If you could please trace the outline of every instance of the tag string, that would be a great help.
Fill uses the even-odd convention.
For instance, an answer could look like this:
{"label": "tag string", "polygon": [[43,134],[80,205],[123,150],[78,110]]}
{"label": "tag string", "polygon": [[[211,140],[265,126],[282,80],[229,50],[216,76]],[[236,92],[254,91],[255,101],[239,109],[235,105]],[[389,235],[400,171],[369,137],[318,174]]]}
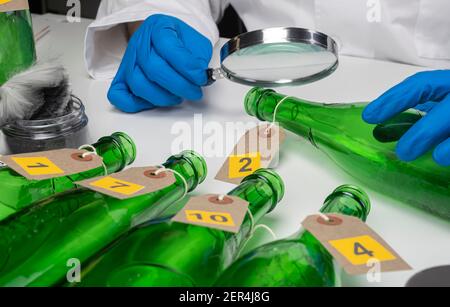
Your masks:
{"label": "tag string", "polygon": [[158,171],[157,169],[154,173],[154,175],[158,175],[162,172],[170,172],[179,177],[182,181],[184,185],[184,192],[182,196],[181,198],[180,196],[180,200],[184,198],[187,194],[189,189],[188,186],[188,184],[185,178],[177,171],[169,168],[165,168],[164,166],[160,165]]}
{"label": "tag string", "polygon": [[[82,154],[82,158],[84,158],[90,155],[94,155],[99,156],[97,152],[95,147],[91,145],[87,144],[79,147],[78,150],[88,150],[88,151]],[[102,158],[101,161],[104,171],[104,176],[106,176],[108,175],[108,171],[106,166]]]}
{"label": "tag string", "polygon": [[255,232],[259,229],[263,229],[267,231],[273,238],[275,240],[277,240],[277,237],[274,231],[267,225],[263,224],[255,225],[255,221],[252,213],[248,207],[247,211],[250,221],[251,225],[249,234],[247,239],[243,243],[237,256],[238,257],[240,256],[242,252],[249,242],[254,236]]}
{"label": "tag string", "polygon": [[330,218],[326,215],[320,212],[318,214],[321,218],[327,222],[330,222]]}
{"label": "tag string", "polygon": [[266,130],[265,132],[266,136],[273,128],[276,124],[276,118],[278,111],[279,108],[287,99],[292,98],[294,98],[291,96],[286,96],[279,101],[274,109],[273,117],[272,122]]}

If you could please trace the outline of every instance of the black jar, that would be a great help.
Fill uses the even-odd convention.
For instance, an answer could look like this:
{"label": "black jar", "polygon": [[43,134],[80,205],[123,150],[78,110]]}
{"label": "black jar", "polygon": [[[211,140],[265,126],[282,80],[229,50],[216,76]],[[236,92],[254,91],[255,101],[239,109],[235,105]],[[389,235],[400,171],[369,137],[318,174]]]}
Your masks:
{"label": "black jar", "polygon": [[26,153],[65,148],[75,148],[86,143],[88,138],[87,131],[88,118],[85,112],[85,108],[81,100],[73,95],[68,113],[63,116],[54,118],[38,120],[19,120],[3,127],[7,149],[11,154]]}

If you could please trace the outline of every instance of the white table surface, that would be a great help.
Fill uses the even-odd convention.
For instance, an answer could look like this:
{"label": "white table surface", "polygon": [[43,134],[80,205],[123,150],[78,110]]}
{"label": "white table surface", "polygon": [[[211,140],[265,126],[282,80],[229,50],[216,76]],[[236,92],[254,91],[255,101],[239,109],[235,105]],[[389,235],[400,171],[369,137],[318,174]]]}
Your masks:
{"label": "white table surface", "polygon": [[[35,25],[50,24],[51,32],[37,44],[39,58],[58,58],[66,67],[70,75],[73,92],[84,101],[90,121],[89,130],[92,141],[116,131],[124,131],[134,138],[138,147],[138,155],[135,165],[140,166],[159,164],[171,154],[172,141],[178,135],[171,135],[173,122],[182,121],[193,125],[194,114],[202,114],[204,123],[213,122],[223,123],[257,121],[244,113],[243,97],[250,88],[223,79],[205,90],[202,102],[186,102],[177,108],[154,110],[132,115],[122,113],[114,109],[108,102],[106,95],[110,82],[90,80],[85,70],[83,55],[84,36],[89,20],[73,24],[66,23],[63,15],[34,16]],[[450,223],[366,189],[371,197],[373,208],[367,223],[375,230],[413,267],[413,271],[382,274],[380,283],[369,283],[365,276],[354,277],[344,276],[342,285],[351,286],[403,286],[414,273],[433,266],[450,264]],[[338,186],[345,183],[358,183],[348,176],[306,141],[290,133],[283,147],[280,164],[276,169],[285,181],[286,194],[279,207],[264,219],[263,223],[268,224],[280,238],[290,235],[298,230],[301,222],[307,215],[317,212],[326,196]],[[280,92],[315,101],[335,103],[341,102],[370,101],[401,80],[424,68],[381,61],[342,56],[339,69],[331,76],[323,80],[307,86],[279,89]],[[207,158],[209,173],[207,180],[197,189],[196,193],[223,193],[229,191],[233,185],[216,181],[214,177],[225,159],[223,158]],[[260,232],[249,245],[253,246],[272,240],[268,234]],[[217,47],[214,61],[217,64]],[[230,149],[235,144],[226,144]],[[4,148],[1,139],[0,148]],[[201,131],[195,135],[201,136]]]}

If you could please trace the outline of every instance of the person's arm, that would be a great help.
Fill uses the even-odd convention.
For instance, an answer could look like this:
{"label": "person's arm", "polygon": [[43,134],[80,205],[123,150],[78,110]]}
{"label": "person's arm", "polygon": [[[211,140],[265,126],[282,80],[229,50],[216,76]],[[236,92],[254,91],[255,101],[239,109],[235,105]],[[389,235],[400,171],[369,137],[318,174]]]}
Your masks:
{"label": "person's arm", "polygon": [[89,27],[86,34],[85,51],[85,57],[87,70],[91,77],[98,79],[111,79],[115,75],[125,51],[131,34],[137,30],[140,24],[150,16],[158,14],[164,14],[178,18],[209,39],[213,46],[218,40],[219,36],[215,18],[219,18],[220,12],[226,1],[216,0],[168,0],[164,1],[156,0],[125,1],[113,0],[104,0],[101,3],[96,20]]}
{"label": "person's arm", "polygon": [[142,25],[143,21],[138,21],[136,22],[131,22],[127,24],[127,29],[129,38],[135,33],[138,28]]}

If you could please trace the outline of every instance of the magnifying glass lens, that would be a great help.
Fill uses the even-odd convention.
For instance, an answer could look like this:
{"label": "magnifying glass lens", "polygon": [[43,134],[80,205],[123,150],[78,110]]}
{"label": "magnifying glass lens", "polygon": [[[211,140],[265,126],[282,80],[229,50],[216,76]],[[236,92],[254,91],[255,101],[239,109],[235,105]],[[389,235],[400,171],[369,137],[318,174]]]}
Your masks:
{"label": "magnifying glass lens", "polygon": [[309,44],[292,42],[286,42],[282,43],[269,43],[256,45],[241,49],[232,54],[225,59],[222,64],[223,68],[235,76],[243,79],[258,80],[270,83],[290,83],[294,80],[302,79],[315,75],[332,68],[336,63],[337,59],[335,54],[326,50],[319,46]]}

